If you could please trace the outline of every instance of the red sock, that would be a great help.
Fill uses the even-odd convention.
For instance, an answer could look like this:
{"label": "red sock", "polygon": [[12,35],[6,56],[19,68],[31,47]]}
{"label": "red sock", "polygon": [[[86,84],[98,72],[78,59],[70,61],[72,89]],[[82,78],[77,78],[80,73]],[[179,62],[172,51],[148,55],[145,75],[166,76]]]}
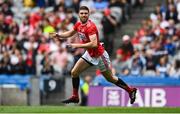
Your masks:
{"label": "red sock", "polygon": [[129,94],[132,90],[133,89],[128,86],[126,86],[125,89]]}
{"label": "red sock", "polygon": [[78,96],[78,89],[73,88],[73,96],[79,97]]}
{"label": "red sock", "polygon": [[130,88],[124,81],[119,78],[118,79],[118,80],[115,84],[120,87],[127,91],[129,94],[132,90],[132,88]]}
{"label": "red sock", "polygon": [[72,78],[73,92],[73,96],[74,96],[78,97],[79,83],[80,81],[79,77],[75,77],[77,78]]}

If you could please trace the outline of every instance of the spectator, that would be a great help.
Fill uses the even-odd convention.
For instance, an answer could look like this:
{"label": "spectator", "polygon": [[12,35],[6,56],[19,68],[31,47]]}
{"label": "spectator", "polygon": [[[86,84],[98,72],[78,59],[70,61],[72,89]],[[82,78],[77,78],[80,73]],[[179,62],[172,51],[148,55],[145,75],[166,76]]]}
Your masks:
{"label": "spectator", "polygon": [[53,54],[51,56],[53,61],[53,65],[55,72],[59,75],[68,74],[72,66],[73,60],[71,56],[72,55],[69,55],[65,47],[60,47],[58,52],[51,53]]}
{"label": "spectator", "polygon": [[[104,11],[104,15],[102,19],[103,30],[104,42],[105,47],[110,56],[111,56],[114,48],[113,49],[114,42],[114,38],[113,33],[115,32],[115,28],[117,25],[117,23],[114,16],[111,15],[111,13],[110,9],[105,9]],[[109,29],[110,28],[112,29]]]}
{"label": "spectator", "polygon": [[147,50],[146,51],[146,56],[145,57],[146,61],[146,65],[144,66],[146,66],[144,74],[146,76],[155,76],[156,67],[156,63],[155,58],[153,55],[153,50],[149,49]]}
{"label": "spectator", "polygon": [[172,38],[172,42],[175,47],[176,53],[177,55],[179,50],[180,50],[180,46],[179,37],[176,35],[175,34]]}
{"label": "spectator", "polygon": [[12,34],[17,35],[19,34],[19,28],[18,24],[14,21],[13,21],[12,17],[8,16],[6,17],[6,21],[9,27],[9,31],[10,30]]}
{"label": "spectator", "polygon": [[1,11],[0,13],[0,31],[2,31],[4,33],[9,33],[10,31],[7,23],[5,23],[4,19],[5,21],[5,16]]}
{"label": "spectator", "polygon": [[130,57],[131,59],[131,57],[134,53],[134,48],[130,40],[130,37],[128,35],[124,35],[122,39],[123,43],[122,41],[122,44],[118,50],[118,53],[122,55],[122,60],[125,61],[129,59]]}
{"label": "spectator", "polygon": [[121,5],[120,2],[117,0],[110,0],[109,4],[109,8],[114,7],[119,7],[120,9]]}
{"label": "spectator", "polygon": [[36,72],[36,67],[35,64],[36,66],[35,62],[36,64],[35,60],[35,56],[36,52],[34,51],[36,51],[32,46],[32,44],[29,49],[28,51],[27,49],[26,63],[26,73],[29,74],[35,74]]}
{"label": "spectator", "polygon": [[124,60],[123,60],[121,52],[120,54],[118,50],[116,52],[116,57],[112,62],[112,66],[116,71],[117,75],[128,75],[130,73],[130,69],[128,68],[129,62]]}
{"label": "spectator", "polygon": [[168,54],[172,56],[175,55],[176,50],[175,49],[175,45],[173,45],[172,40],[173,39],[168,38],[166,41],[166,43],[164,47],[168,52]]}
{"label": "spectator", "polygon": [[133,6],[136,8],[136,7],[140,7],[138,8],[142,9],[144,8],[144,4],[145,0],[135,0],[135,2]]}
{"label": "spectator", "polygon": [[35,1],[33,0],[23,0],[24,6],[25,7],[30,7],[31,8],[35,6]]}
{"label": "spectator", "polygon": [[[168,54],[167,50],[165,50],[162,43],[162,41],[156,41],[156,42],[155,41],[151,42],[152,44],[150,44],[150,46],[154,50],[154,54],[153,54],[155,58],[156,63],[159,63],[159,61],[162,56],[164,56]],[[155,43],[153,44],[153,43]],[[154,45],[154,46],[153,46]]]}
{"label": "spectator", "polygon": [[10,57],[8,52],[4,52],[3,55],[2,59],[3,58],[1,61],[1,67],[0,70],[1,68],[0,72],[3,74],[10,74],[12,69],[11,66],[10,61]]}
{"label": "spectator", "polygon": [[130,64],[129,65],[130,71],[130,75],[136,76],[141,75],[142,75],[144,69],[145,63],[145,58],[141,55],[139,50],[135,49],[133,57],[130,59]]}
{"label": "spectator", "polygon": [[72,4],[71,8],[73,8],[76,13],[78,13],[80,5],[80,0],[72,0]]}
{"label": "spectator", "polygon": [[13,16],[13,12],[11,10],[11,5],[5,2],[6,3],[3,3],[1,8],[3,8],[1,10],[4,15],[9,16]]}
{"label": "spectator", "polygon": [[44,22],[44,26],[43,31],[45,33],[50,33],[55,31],[54,27],[52,26],[49,20],[50,19],[46,19]]}
{"label": "spectator", "polygon": [[25,62],[23,60],[22,55],[20,51],[16,46],[16,43],[13,47],[13,49],[10,56],[10,60],[11,70],[11,74],[25,74],[26,73],[25,68]]}
{"label": "spectator", "polygon": [[109,7],[109,8],[111,11],[111,16],[112,14],[115,18],[119,26],[121,24],[123,15],[124,15],[122,10],[122,6],[121,1],[115,0],[110,0]]}
{"label": "spectator", "polygon": [[46,0],[46,6],[51,7],[55,6],[56,4],[55,5],[55,0]]}
{"label": "spectator", "polygon": [[91,83],[92,79],[92,76],[88,75],[86,75],[84,79],[84,82],[82,86],[81,87],[81,104],[79,105],[83,106],[87,106],[88,104],[87,105],[88,101],[89,87]]}
{"label": "spectator", "polygon": [[166,17],[165,18],[166,20],[173,19],[176,24],[178,21],[178,14],[174,5],[175,4],[170,4],[167,11],[166,12]]}
{"label": "spectator", "polygon": [[175,0],[177,1],[176,6],[178,14],[178,21],[180,21],[180,0]]}
{"label": "spectator", "polygon": [[163,56],[162,58],[161,56],[159,63],[156,67],[156,70],[157,76],[162,77],[168,77],[169,75],[170,67],[171,67],[169,63],[168,64],[167,56]]}
{"label": "spectator", "polygon": [[169,75],[170,77],[179,79],[180,77],[180,60],[176,59],[173,65],[170,70],[170,74]]}
{"label": "spectator", "polygon": [[48,53],[47,53],[41,62],[41,63],[43,66],[43,67],[41,71],[42,74],[46,75],[50,75],[50,76],[54,75],[54,69],[52,65],[52,62],[48,55]]}
{"label": "spectator", "polygon": [[46,7],[46,1],[44,0],[36,0],[36,6],[41,7]]}
{"label": "spectator", "polygon": [[175,23],[173,19],[169,19],[168,24],[169,22],[169,26],[166,27],[167,33],[167,37],[171,37],[176,34],[176,30]]}
{"label": "spectator", "polygon": [[[77,20],[77,19],[73,14],[73,10],[71,9],[67,9],[66,14],[66,19],[68,19],[68,23],[70,23],[75,24]],[[69,28],[70,28],[70,27],[69,26]]]}
{"label": "spectator", "polygon": [[123,17],[122,18],[123,22],[125,22],[129,20],[131,16],[131,15],[130,11],[131,13],[130,9],[131,11],[130,5],[127,0],[121,0],[121,7],[123,11]]}

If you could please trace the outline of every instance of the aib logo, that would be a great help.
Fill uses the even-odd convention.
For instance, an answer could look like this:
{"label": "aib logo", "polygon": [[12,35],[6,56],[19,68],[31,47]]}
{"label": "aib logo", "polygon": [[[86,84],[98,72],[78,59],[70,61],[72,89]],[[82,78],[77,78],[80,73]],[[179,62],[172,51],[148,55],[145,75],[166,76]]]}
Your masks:
{"label": "aib logo", "polygon": [[124,91],[118,88],[119,89],[115,88],[110,88],[112,87],[108,88],[109,87],[103,89],[103,106],[122,106],[124,102],[125,95]]}
{"label": "aib logo", "polygon": [[107,105],[109,106],[113,105],[111,106],[116,106],[120,105],[120,99],[119,101],[120,98],[119,91],[111,90],[109,92],[108,90],[107,100],[108,98],[107,103]]}
{"label": "aib logo", "polygon": [[103,88],[103,106],[123,106],[130,107],[134,106],[145,107],[164,107],[168,103],[167,98],[166,91],[162,88],[147,88],[139,89],[137,92],[136,96],[136,100],[133,105],[131,103],[130,105],[130,100],[128,94],[125,93],[125,91],[119,88],[113,87],[107,87]]}

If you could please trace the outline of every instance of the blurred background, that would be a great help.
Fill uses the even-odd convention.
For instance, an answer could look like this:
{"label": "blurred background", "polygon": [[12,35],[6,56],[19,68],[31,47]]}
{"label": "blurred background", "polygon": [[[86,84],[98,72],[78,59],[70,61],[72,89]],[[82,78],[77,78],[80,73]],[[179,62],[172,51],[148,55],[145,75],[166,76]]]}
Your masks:
{"label": "blurred background", "polygon": [[70,29],[78,20],[78,10],[80,6],[85,5],[89,7],[91,14],[90,19],[96,23],[100,34],[100,38],[109,54],[112,61],[112,66],[113,74],[121,78],[130,85],[138,88],[137,99],[133,105],[129,104],[128,95],[121,89],[116,87],[105,80],[98,69],[94,67],[81,74],[80,92],[81,98],[81,102],[77,105],[86,106],[121,106],[156,107],[176,107],[180,106],[180,25],[180,0],[93,0],[0,0],[0,105],[64,105],[59,102],[65,98],[70,97],[72,89],[70,71],[74,64],[81,56],[85,51],[82,49],[72,49],[65,46],[69,42],[79,42],[76,35],[67,40],[53,40],[49,38],[49,32],[56,32],[61,33]]}

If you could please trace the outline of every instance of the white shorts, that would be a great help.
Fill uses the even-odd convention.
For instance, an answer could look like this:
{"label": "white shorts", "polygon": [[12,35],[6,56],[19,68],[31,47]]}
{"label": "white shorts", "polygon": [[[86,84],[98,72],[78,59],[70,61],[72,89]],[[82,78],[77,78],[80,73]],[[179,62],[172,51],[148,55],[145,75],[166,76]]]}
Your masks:
{"label": "white shorts", "polygon": [[102,72],[103,72],[110,69],[111,64],[109,56],[107,52],[105,50],[102,56],[98,57],[91,57],[87,51],[82,55],[82,57],[83,59],[90,64],[93,65],[97,66],[100,70]]}

